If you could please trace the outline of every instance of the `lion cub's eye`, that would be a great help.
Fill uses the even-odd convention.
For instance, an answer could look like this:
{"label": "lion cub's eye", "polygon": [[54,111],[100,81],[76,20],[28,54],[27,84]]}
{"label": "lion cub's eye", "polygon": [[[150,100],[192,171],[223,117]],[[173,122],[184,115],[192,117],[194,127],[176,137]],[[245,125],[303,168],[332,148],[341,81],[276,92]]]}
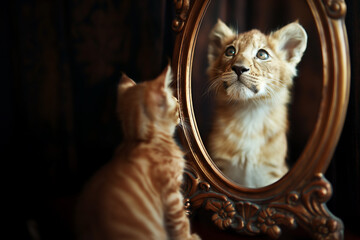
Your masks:
{"label": "lion cub's eye", "polygon": [[269,58],[269,54],[266,50],[262,49],[261,49],[257,52],[256,57],[259,58],[261,60],[267,60]]}
{"label": "lion cub's eye", "polygon": [[233,46],[229,46],[225,51],[225,55],[230,57],[235,55],[236,51],[235,47]]}

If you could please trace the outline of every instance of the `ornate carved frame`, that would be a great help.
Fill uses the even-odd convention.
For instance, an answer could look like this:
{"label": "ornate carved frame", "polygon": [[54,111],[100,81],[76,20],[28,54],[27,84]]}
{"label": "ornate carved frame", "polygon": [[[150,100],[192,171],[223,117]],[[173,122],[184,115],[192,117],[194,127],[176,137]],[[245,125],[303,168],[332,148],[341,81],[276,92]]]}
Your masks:
{"label": "ornate carved frame", "polygon": [[181,132],[184,144],[188,149],[187,159],[188,164],[185,174],[184,188],[186,209],[189,214],[201,207],[212,212],[212,221],[221,229],[232,229],[238,232],[251,235],[266,234],[273,238],[278,238],[281,234],[281,227],[295,228],[298,224],[308,230],[315,239],[343,239],[343,222],[329,212],[326,205],[332,194],[331,184],[322,176],[329,164],[343,126],[348,101],[350,81],[350,63],[344,18],[346,11],[346,5],[344,0],[306,0],[310,9],[317,27],[320,40],[323,60],[323,89],[321,107],[316,126],[304,150],[292,170],[279,181],[271,185],[258,189],[251,189],[243,188],[229,181],[214,165],[203,144],[198,131],[192,105],[191,86],[191,73],[194,50],[201,22],[211,0],[174,0],[176,15],[172,25],[173,29],[177,34],[173,59],[173,67],[178,85],[176,91],[181,110],[180,114],[182,121],[189,121],[190,127]]}

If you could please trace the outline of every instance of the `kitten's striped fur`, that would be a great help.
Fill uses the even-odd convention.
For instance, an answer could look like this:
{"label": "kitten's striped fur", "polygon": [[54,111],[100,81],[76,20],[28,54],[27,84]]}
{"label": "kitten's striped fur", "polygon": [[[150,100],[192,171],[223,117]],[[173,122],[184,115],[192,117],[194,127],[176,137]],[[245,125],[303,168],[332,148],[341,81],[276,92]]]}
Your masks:
{"label": "kitten's striped fur", "polygon": [[90,181],[86,186],[78,202],[77,215],[77,229],[78,239],[87,240],[107,240],[118,239],[149,240],[176,239],[180,240],[189,239],[201,239],[195,234],[191,235],[189,221],[184,210],[183,200],[180,190],[184,165],[183,154],[175,142],[172,135],[179,120],[177,101],[173,96],[169,86],[171,79],[171,70],[169,66],[157,79],[141,83],[136,85],[131,79],[124,75],[118,86],[118,114],[121,121],[124,135],[123,143],[116,151],[113,160],[103,167]]}
{"label": "kitten's striped fur", "polygon": [[296,68],[306,48],[307,42],[307,35],[304,29],[296,22],[289,24],[267,36],[256,29],[239,35],[219,20],[210,34],[210,41],[208,54],[209,64],[208,73],[211,83],[211,88],[215,93],[215,100],[216,104],[212,131],[209,137],[208,149],[211,156],[220,169],[230,178],[243,186],[253,188],[268,185],[276,181],[284,175],[288,170],[285,159],[287,152],[286,132],[288,127],[287,116],[287,105],[290,99],[290,89],[293,83],[293,78],[296,74]]}

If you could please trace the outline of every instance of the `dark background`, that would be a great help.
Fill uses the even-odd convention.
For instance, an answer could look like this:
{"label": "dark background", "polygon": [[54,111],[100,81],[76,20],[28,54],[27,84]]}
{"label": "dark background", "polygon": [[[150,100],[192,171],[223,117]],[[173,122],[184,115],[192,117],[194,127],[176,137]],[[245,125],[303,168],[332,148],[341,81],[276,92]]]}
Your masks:
{"label": "dark background", "polygon": [[[165,0],[150,1],[116,0],[15,0],[3,2],[1,8],[1,71],[0,104],[1,152],[3,184],[3,218],[6,222],[4,230],[12,235],[7,239],[72,239],[72,214],[76,197],[83,184],[93,172],[110,159],[114,149],[121,140],[121,135],[114,113],[117,81],[123,71],[138,81],[150,79],[160,73],[172,55],[175,35],[171,29],[171,23],[174,17],[173,1]],[[360,61],[360,3],[356,0],[348,0],[346,22],[348,32],[352,72],[350,100],[343,132],[326,176],[333,186],[334,195],[328,203],[329,209],[344,221],[348,240],[352,234],[360,236],[358,225],[360,214],[360,142],[360,98]],[[252,22],[247,18],[248,25],[242,25],[243,17],[229,18],[230,22],[235,20],[241,27],[261,26],[268,30],[265,19],[272,14],[278,18],[272,24],[279,24],[289,19],[281,15],[286,13],[286,1],[279,0],[267,5],[266,1],[258,1],[261,5],[250,4],[245,7],[253,12],[261,9],[262,14],[252,18]],[[229,6],[242,5],[235,0],[228,2]],[[307,108],[304,103],[298,107]],[[221,234],[216,231],[213,236]]]}

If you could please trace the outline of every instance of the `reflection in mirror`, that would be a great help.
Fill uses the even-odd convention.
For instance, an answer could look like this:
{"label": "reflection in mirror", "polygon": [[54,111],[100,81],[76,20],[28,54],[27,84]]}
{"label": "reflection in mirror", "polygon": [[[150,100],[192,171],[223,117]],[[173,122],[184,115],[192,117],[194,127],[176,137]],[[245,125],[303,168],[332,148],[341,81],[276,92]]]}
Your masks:
{"label": "reflection in mirror", "polygon": [[[219,169],[229,178],[244,187],[254,188],[266,186],[280,179],[295,162],[302,150],[314,127],[317,117],[322,91],[322,64],[320,46],[313,18],[305,2],[272,1],[259,0],[255,1],[232,1],[212,1],[204,18],[200,30],[194,56],[194,66],[192,80],[192,93],[196,118],[201,137],[211,157]],[[257,28],[261,31],[249,31]]]}
{"label": "reflection in mirror", "polygon": [[292,80],[296,73],[296,67],[301,59],[307,43],[307,35],[303,28],[296,21],[268,35],[256,30],[238,34],[219,20],[210,34],[210,40],[208,53],[209,63],[208,73],[215,100],[212,129],[209,138],[209,144],[208,148],[211,156],[215,163],[225,175],[241,185],[248,187],[261,187],[275,182],[287,173],[288,169],[285,159],[287,148],[286,132],[288,127],[287,118],[287,107],[290,97],[289,90],[292,86]]}

